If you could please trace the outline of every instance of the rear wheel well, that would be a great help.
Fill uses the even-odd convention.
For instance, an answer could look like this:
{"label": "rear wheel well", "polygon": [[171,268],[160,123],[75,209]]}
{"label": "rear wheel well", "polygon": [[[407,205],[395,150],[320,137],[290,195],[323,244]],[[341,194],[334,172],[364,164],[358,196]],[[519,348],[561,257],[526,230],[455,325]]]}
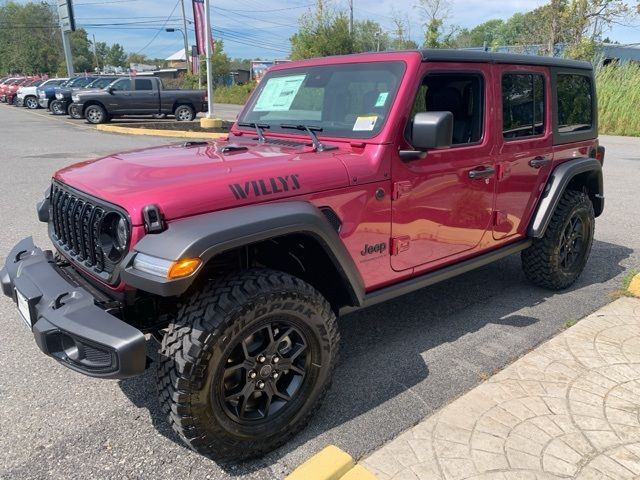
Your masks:
{"label": "rear wheel well", "polygon": [[195,108],[192,102],[184,100],[178,100],[174,103],[172,111],[174,114],[178,107],[183,106],[188,106],[193,109],[195,114]]}
{"label": "rear wheel well", "polygon": [[601,182],[601,173],[596,171],[587,171],[579,174],[573,177],[567,186],[566,190],[572,190],[586,193],[587,194],[593,205],[596,218],[602,213],[604,207],[602,199]]}
{"label": "rear wheel well", "polygon": [[346,280],[342,277],[335,264],[333,258],[315,238],[305,234],[291,234],[262,241],[227,251],[217,255],[207,263],[196,284],[232,271],[243,270],[258,267],[262,267],[280,271],[296,276],[315,288],[327,299],[336,313],[341,307],[353,304],[350,287],[344,284]]}

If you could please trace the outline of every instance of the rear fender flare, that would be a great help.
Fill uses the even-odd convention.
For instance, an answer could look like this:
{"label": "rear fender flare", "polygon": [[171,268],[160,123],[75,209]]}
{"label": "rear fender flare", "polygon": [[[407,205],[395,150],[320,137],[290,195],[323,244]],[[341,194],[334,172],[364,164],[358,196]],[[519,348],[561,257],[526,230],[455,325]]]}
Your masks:
{"label": "rear fender flare", "polygon": [[167,230],[158,234],[147,234],[134,247],[125,260],[121,278],[127,285],[161,296],[178,296],[185,292],[195,280],[197,273],[183,279],[171,280],[141,272],[133,268],[134,257],[138,252],[162,259],[173,261],[183,258],[201,258],[204,264],[217,255],[236,248],[291,234],[303,234],[309,236],[319,244],[331,260],[343,283],[351,303],[356,307],[362,303],[364,296],[364,283],[353,260],[339,236],[322,212],[311,203],[300,201],[293,201],[247,206],[205,214],[169,222]]}
{"label": "rear fender flare", "polygon": [[602,164],[594,158],[581,158],[568,161],[559,165],[551,174],[529,227],[528,236],[535,238],[543,237],[560,200],[571,181],[580,175],[585,175],[592,187],[589,192],[597,217],[601,214],[604,208],[604,192],[602,168]]}

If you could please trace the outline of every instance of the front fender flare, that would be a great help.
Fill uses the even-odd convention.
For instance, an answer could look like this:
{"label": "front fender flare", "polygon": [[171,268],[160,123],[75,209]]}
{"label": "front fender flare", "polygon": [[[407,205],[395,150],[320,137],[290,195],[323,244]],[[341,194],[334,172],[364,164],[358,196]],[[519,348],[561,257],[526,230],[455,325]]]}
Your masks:
{"label": "front fender flare", "polygon": [[604,192],[602,168],[602,164],[594,158],[579,158],[560,164],[552,173],[530,224],[528,232],[528,237],[539,238],[543,237],[560,200],[563,194],[569,185],[572,179],[581,174],[588,174],[592,178],[596,185],[596,191],[590,193],[596,209],[596,216],[600,215],[604,207]]}
{"label": "front fender flare", "polygon": [[364,282],[344,244],[322,212],[312,204],[302,201],[291,201],[247,206],[200,215],[170,222],[166,231],[159,234],[148,234],[139,241],[125,259],[122,280],[129,286],[161,296],[177,296],[185,292],[192,285],[196,275],[176,280],[165,279],[133,269],[133,259],[138,252],[171,261],[183,258],[201,258],[204,264],[217,255],[229,250],[293,233],[308,235],[318,242],[330,258],[343,281],[352,303],[357,306],[362,303],[364,295]]}

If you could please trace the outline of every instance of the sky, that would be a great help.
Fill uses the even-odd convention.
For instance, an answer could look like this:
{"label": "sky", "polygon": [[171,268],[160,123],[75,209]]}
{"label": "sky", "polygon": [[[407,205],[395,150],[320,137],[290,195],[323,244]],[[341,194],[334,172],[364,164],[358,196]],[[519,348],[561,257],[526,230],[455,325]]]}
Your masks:
{"label": "sky", "polygon": [[[99,41],[122,44],[127,52],[143,53],[152,58],[165,58],[183,47],[183,35],[178,31],[170,34],[164,30],[168,27],[182,28],[180,0],[74,0],[76,24],[83,27]],[[314,7],[314,0],[211,0],[214,37],[224,40],[226,54],[234,58],[254,58],[269,59],[286,58],[290,52],[289,38],[296,30],[299,16]],[[493,18],[505,19],[515,13],[530,10],[544,4],[546,0],[455,0],[450,2],[452,14],[447,23],[461,27],[471,27]],[[353,0],[355,20],[371,19],[379,22],[384,30],[392,31],[391,13],[393,8],[409,16],[411,23],[411,36],[417,43],[422,44],[422,31],[419,13],[414,7],[416,0]],[[613,39],[623,43],[640,43],[640,27],[617,27],[607,34]],[[187,19],[192,20],[193,14],[190,0],[184,0]],[[332,0],[338,8],[348,8],[348,0]],[[195,42],[192,24],[188,27],[190,44]]]}

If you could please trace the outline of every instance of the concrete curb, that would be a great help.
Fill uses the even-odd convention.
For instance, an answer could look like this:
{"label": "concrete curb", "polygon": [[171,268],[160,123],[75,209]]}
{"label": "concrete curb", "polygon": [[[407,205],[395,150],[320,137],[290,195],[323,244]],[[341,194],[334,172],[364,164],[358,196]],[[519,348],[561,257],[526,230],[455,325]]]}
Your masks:
{"label": "concrete curb", "polygon": [[630,293],[636,297],[640,298],[640,274],[637,274],[632,280],[629,285],[628,290]]}
{"label": "concrete curb", "polygon": [[321,451],[307,460],[286,477],[286,480],[376,480],[376,477],[361,465],[356,465],[354,460],[350,455],[333,445],[329,445]]}
{"label": "concrete curb", "polygon": [[115,133],[131,135],[148,136],[154,136],[180,138],[211,139],[218,139],[225,138],[229,135],[226,133],[202,132],[181,131],[175,130],[145,129],[143,128],[135,128],[123,126],[103,124],[96,125],[97,130],[111,133]]}

